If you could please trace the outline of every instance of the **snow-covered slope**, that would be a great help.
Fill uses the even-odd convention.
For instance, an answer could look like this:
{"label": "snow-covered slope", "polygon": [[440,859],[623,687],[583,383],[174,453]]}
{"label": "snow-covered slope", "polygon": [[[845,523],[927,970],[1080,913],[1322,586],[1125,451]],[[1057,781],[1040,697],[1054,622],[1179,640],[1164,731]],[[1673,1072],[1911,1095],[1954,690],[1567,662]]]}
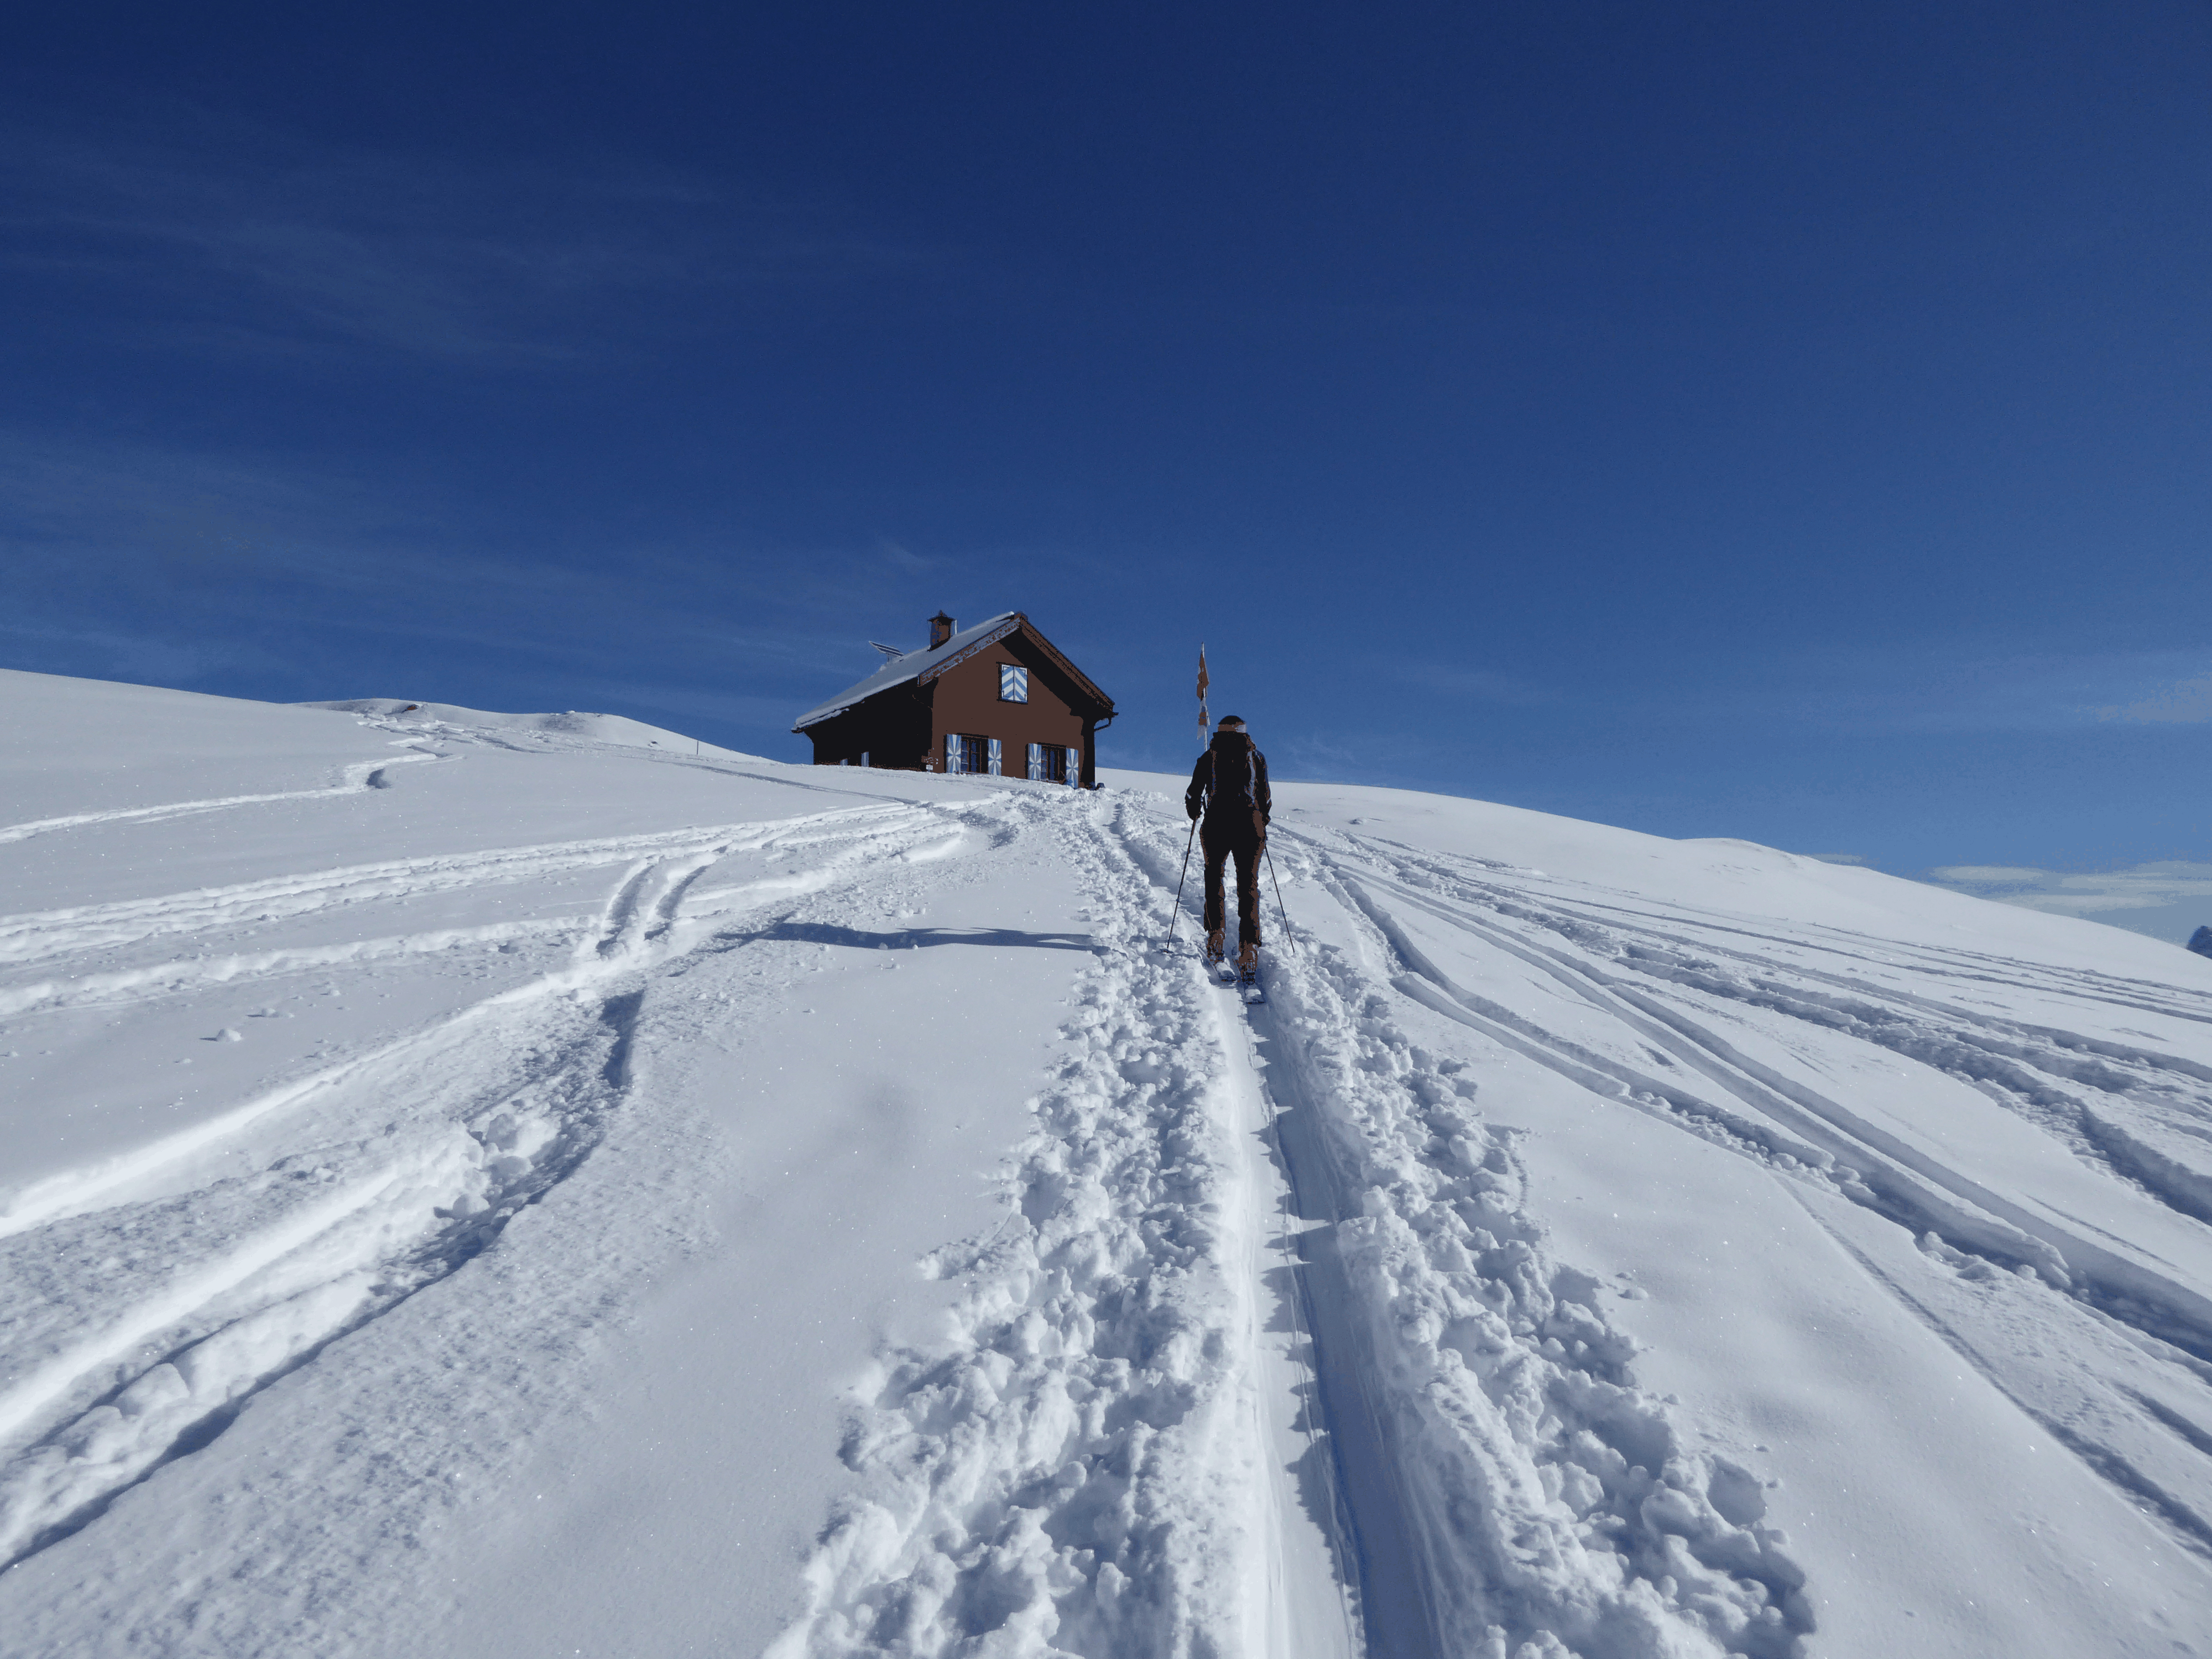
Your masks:
{"label": "snow-covered slope", "polygon": [[1109,773],[1105,791],[792,766],[466,711],[284,708],[10,673],[0,687],[0,1646],[11,1655],[583,1653],[1674,1656],[2205,1653],[2212,1597],[2212,962],[2135,936],[1734,842],[1676,842],[1469,801],[1374,789],[1281,786],[1273,853],[1296,941],[1273,942],[1269,1006],[1249,1010],[1160,939],[1185,842],[1177,780]]}
{"label": "snow-covered slope", "polygon": [[624,716],[576,711],[542,714],[514,714],[476,710],[453,705],[398,699],[355,699],[308,703],[299,706],[379,717],[411,731],[431,733],[451,726],[475,733],[480,742],[487,733],[515,736],[542,733],[588,738],[604,743],[637,747],[655,747],[690,754],[750,760],[759,757],[703,744],[696,739]]}

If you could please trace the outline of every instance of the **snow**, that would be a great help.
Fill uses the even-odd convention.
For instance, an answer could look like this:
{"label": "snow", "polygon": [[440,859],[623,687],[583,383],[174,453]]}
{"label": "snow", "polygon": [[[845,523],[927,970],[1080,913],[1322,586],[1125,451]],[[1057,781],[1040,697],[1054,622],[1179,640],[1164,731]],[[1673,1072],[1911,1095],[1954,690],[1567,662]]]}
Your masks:
{"label": "snow", "polygon": [[603,743],[639,747],[660,747],[687,753],[747,760],[759,757],[703,744],[696,739],[623,716],[574,711],[556,714],[514,714],[489,712],[434,702],[374,698],[314,702],[299,706],[375,716],[395,722],[397,729],[431,732],[447,726],[464,728],[482,741],[486,735],[546,733],[584,737]]}
{"label": "snow", "polygon": [[10,1655],[536,1654],[1544,1656],[2204,1654],[2212,1616],[2212,962],[2144,937],[1732,841],[1678,842],[1488,804],[1379,789],[1280,782],[1272,851],[1292,932],[1269,953],[1267,1005],[1248,1009],[1163,936],[1184,841],[1178,780],[1108,771],[1104,790],[775,763],[597,716],[493,715],[390,699],[298,708],[9,673],[0,785],[0,1643]]}

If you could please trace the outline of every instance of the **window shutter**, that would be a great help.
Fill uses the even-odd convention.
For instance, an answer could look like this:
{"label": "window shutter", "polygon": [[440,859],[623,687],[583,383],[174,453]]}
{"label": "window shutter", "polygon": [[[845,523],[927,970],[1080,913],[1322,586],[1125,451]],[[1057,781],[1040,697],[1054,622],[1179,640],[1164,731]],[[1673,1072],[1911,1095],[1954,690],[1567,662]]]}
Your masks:
{"label": "window shutter", "polygon": [[1002,750],[1001,740],[996,738],[988,738],[988,774],[994,777],[1002,775]]}
{"label": "window shutter", "polygon": [[1079,752],[1076,748],[1070,747],[1064,750],[1064,782],[1070,787],[1076,787],[1079,782]]}
{"label": "window shutter", "polygon": [[947,773],[957,773],[960,769],[960,739],[957,734],[948,734],[945,740],[945,769]]}
{"label": "window shutter", "polygon": [[1027,777],[1031,781],[1038,781],[1045,775],[1043,766],[1043,744],[1030,742],[1027,746]]}

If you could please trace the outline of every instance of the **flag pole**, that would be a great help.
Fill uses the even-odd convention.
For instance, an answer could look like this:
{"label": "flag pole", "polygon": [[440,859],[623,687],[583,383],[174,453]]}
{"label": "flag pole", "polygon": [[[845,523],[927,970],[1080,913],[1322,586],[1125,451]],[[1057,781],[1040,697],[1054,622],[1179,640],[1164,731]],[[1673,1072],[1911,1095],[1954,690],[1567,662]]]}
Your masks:
{"label": "flag pole", "polygon": [[1196,684],[1196,695],[1200,704],[1198,726],[1198,739],[1202,750],[1208,744],[1209,713],[1207,704],[1207,693],[1210,684],[1205,647],[1201,641]]}

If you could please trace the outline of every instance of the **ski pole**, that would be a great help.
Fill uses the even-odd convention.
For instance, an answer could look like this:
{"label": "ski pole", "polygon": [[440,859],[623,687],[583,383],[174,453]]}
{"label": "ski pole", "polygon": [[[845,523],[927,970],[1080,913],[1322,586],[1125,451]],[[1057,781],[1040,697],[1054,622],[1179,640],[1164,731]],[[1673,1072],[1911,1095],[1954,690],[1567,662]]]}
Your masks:
{"label": "ski pole", "polygon": [[1283,903],[1279,880],[1273,866],[1271,852],[1262,842],[1263,856],[1267,859],[1270,877],[1278,896],[1279,913],[1282,916],[1285,938],[1291,945],[1293,954],[1297,953],[1294,936],[1288,922],[1286,910]]}
{"label": "ski pole", "polygon": [[1180,909],[1180,896],[1186,880],[1191,848],[1194,840],[1198,821],[1194,817],[1192,821],[1190,836],[1187,841],[1186,854],[1178,883],[1174,908],[1171,911],[1170,929],[1162,942],[1163,946],[1171,941],[1175,927],[1179,920]]}

